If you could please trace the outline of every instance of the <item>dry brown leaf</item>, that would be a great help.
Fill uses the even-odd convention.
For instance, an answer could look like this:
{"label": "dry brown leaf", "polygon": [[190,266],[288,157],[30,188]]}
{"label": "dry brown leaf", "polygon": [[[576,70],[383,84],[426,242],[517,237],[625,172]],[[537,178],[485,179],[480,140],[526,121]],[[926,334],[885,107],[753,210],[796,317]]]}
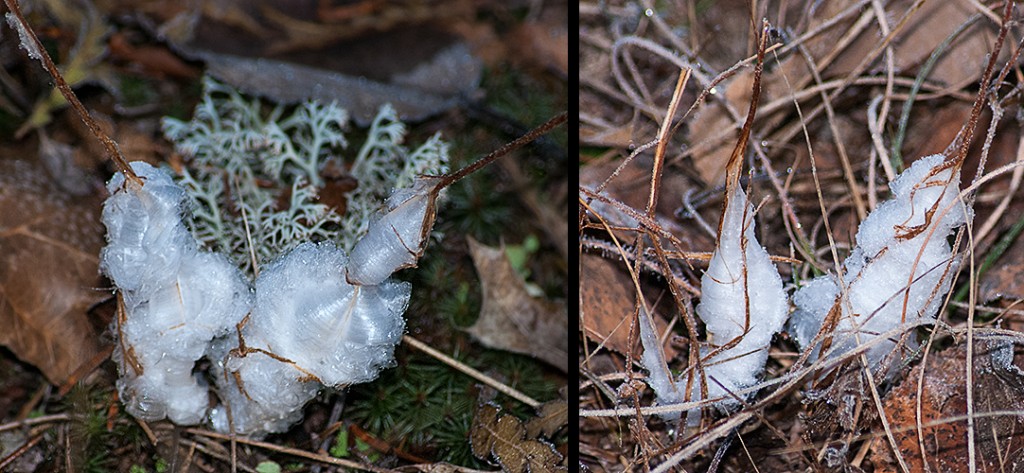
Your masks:
{"label": "dry brown leaf", "polygon": [[[623,354],[629,352],[628,336],[635,300],[635,288],[629,275],[618,268],[615,263],[597,255],[583,254],[581,258],[580,274],[586,274],[586,283],[580,286],[580,318],[585,336],[597,343],[602,343],[607,348]],[[667,324],[662,317],[653,317],[659,334],[666,333]],[[669,344],[664,344],[666,359],[672,360],[677,354],[675,349]],[[634,334],[633,353],[640,353],[639,334]]]}
{"label": "dry brown leaf", "polygon": [[[690,136],[697,148],[707,145],[694,155],[694,163],[703,181],[713,185],[724,183],[724,167],[734,144],[734,132],[722,136],[723,130],[737,129],[737,121],[726,112],[723,102],[727,102],[741,117],[748,104],[752,69],[747,68],[718,89],[724,99],[711,101],[701,108],[691,122]],[[913,15],[892,43],[896,75],[914,75],[917,67],[926,61],[936,46],[977,11],[967,2],[926,2]],[[846,78],[879,43],[882,37],[876,18],[852,41],[842,50],[835,50],[860,15],[854,14],[803,44],[808,54],[820,66],[829,58],[833,58],[820,72],[824,81]],[[985,28],[976,25],[960,35],[938,60],[929,76],[929,81],[959,86],[974,81],[989,47]],[[805,58],[798,52],[783,58],[778,66],[766,72],[762,104],[790,97],[792,93],[814,85]],[[795,124],[785,120],[792,110],[792,106],[776,109],[775,113],[761,113],[755,131],[767,137],[778,127]],[[829,21],[850,6],[845,2],[822,2],[804,31],[810,31]],[[910,0],[899,0],[886,5],[889,27],[893,28],[914,2]],[[881,52],[867,70],[867,74],[884,69],[884,56]],[[816,95],[810,99],[814,104],[820,103],[820,98]],[[898,112],[890,112],[892,121]]]}
{"label": "dry brown leaf", "polygon": [[564,23],[557,26],[543,23],[524,23],[519,26],[510,34],[508,39],[514,46],[509,48],[518,52],[517,58],[534,64],[543,68],[556,71],[560,76],[568,77],[568,51],[569,51],[567,30]]}
{"label": "dry brown leaf", "polygon": [[51,382],[59,385],[77,368],[97,354],[97,335],[87,318],[87,309],[108,295],[99,290],[98,254],[102,244],[103,228],[99,225],[100,203],[97,198],[69,197],[54,184],[37,164],[18,160],[0,159],[0,328],[0,345],[6,345],[18,357],[38,367]]}
{"label": "dry brown leaf", "polygon": [[567,401],[559,399],[545,403],[538,408],[538,416],[528,420],[526,424],[526,436],[529,438],[535,438],[542,435],[550,439],[558,431],[568,425],[568,410]]}
{"label": "dry brown leaf", "polygon": [[526,429],[520,420],[510,415],[499,416],[500,408],[492,404],[485,404],[478,408],[470,431],[471,447],[475,456],[482,459],[494,458],[502,467],[503,471],[517,473],[566,471],[567,467],[559,465],[563,457],[549,444],[540,440],[527,437]]}
{"label": "dry brown leaf", "polygon": [[567,310],[564,302],[555,302],[532,296],[527,292],[524,281],[509,262],[503,246],[499,248],[488,247],[468,237],[470,252],[482,283],[483,299],[480,315],[475,324],[466,329],[476,340],[489,347],[533,356],[567,373],[568,355]]}
{"label": "dry brown leaf", "polygon": [[[925,365],[916,366],[897,388],[886,397],[884,407],[896,442],[904,459],[912,471],[925,471],[918,434],[916,413],[917,386],[923,369],[924,379],[922,391],[920,424],[924,425],[923,432],[925,455],[931,471],[955,472],[968,470],[967,424],[965,420],[949,420],[966,414],[966,344],[930,355]],[[1013,345],[976,338],[974,349],[973,380],[976,455],[979,471],[1001,471],[1000,466],[1008,459],[1011,465],[1024,455],[1024,415],[985,416],[989,411],[1021,412],[1024,407],[1024,374],[1013,361]],[[882,437],[875,440],[876,464],[882,467],[881,471],[900,471],[886,439]]]}

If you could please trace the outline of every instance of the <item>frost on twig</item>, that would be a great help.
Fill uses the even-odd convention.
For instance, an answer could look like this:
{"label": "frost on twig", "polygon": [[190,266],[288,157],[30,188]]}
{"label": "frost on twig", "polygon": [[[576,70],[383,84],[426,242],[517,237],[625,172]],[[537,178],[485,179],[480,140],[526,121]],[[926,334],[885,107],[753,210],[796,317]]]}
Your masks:
{"label": "frost on twig", "polygon": [[[787,316],[788,306],[781,279],[767,251],[756,241],[753,208],[743,190],[737,186],[726,204],[717,246],[701,282],[702,299],[695,310],[706,326],[708,345],[700,350],[702,373],[691,372],[675,382],[662,370],[654,368],[660,364],[656,357],[657,350],[650,347],[651,331],[647,324],[641,323],[641,338],[645,340],[644,364],[651,373],[649,381],[661,404],[725,397],[721,406],[737,405],[734,395],[758,382],[768,357],[768,348],[774,334],[782,329]],[[698,409],[689,417],[692,425],[699,417]],[[687,386],[692,390],[687,399]],[[706,386],[707,398],[702,394]]]}
{"label": "frost on twig", "polygon": [[197,424],[204,419],[209,401],[206,384],[192,372],[196,362],[203,356],[207,346],[215,337],[225,335],[248,310],[250,299],[247,283],[237,268],[223,256],[198,250],[196,242],[181,221],[185,194],[166,173],[145,163],[135,162],[131,167],[146,183],[140,188],[127,183],[120,173],[107,185],[112,195],[105,202],[102,219],[108,230],[108,244],[101,253],[100,269],[119,287],[123,304],[119,311],[116,326],[119,339],[114,355],[121,377],[117,384],[121,398],[132,415],[145,420],[157,420],[166,417],[179,424]]}
{"label": "frost on twig", "polygon": [[[950,288],[957,264],[947,237],[973,217],[973,211],[958,200],[960,176],[959,167],[950,164],[944,155],[936,154],[920,159],[890,183],[892,198],[878,206],[859,226],[856,236],[856,245],[842,265],[842,279],[832,275],[821,276],[807,283],[794,294],[796,308],[788,329],[803,348],[813,345],[816,354],[824,347],[829,356],[840,356],[859,345],[869,343],[881,335],[899,328],[916,326],[921,321],[932,322]],[[886,338],[867,350],[868,361],[873,367],[884,361],[886,366],[898,366],[903,357],[902,351],[893,352],[903,335],[889,333]],[[899,348],[913,351],[917,342],[912,333]],[[822,329],[831,311],[833,319]]]}

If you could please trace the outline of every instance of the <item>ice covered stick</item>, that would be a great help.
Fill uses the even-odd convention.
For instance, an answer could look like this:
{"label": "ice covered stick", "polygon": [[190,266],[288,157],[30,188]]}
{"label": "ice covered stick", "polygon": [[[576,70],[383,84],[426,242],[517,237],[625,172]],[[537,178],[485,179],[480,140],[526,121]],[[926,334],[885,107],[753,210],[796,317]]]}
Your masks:
{"label": "ice covered stick", "polygon": [[138,187],[118,173],[107,185],[111,195],[104,204],[102,219],[107,228],[108,243],[100,255],[100,269],[116,284],[122,303],[115,325],[118,340],[114,354],[121,376],[116,385],[129,413],[143,420],[157,420],[166,417],[179,424],[196,424],[203,420],[208,410],[208,393],[205,383],[192,373],[196,361],[202,357],[212,338],[227,333],[248,311],[251,298],[248,284],[238,269],[223,256],[198,251],[196,242],[182,223],[182,208],[186,193],[164,172],[140,161],[130,164],[144,184]]}
{"label": "ice covered stick", "polygon": [[[700,350],[704,376],[695,375],[690,399],[685,399],[686,377],[668,384],[665,378],[652,369],[652,385],[660,403],[665,404],[704,399],[701,393],[705,378],[708,398],[726,397],[723,406],[733,405],[737,402],[731,395],[758,382],[768,357],[768,348],[774,334],[781,330],[786,321],[788,306],[781,279],[766,250],[756,241],[753,208],[742,189],[737,187],[733,192],[723,216],[719,240],[708,267],[701,280],[701,301],[695,310],[706,327],[708,345]],[[645,339],[646,325],[641,323],[641,337]]]}
{"label": "ice covered stick", "polygon": [[[262,270],[256,281],[256,304],[251,315],[240,329],[240,343],[217,343],[211,355],[219,366],[215,372],[220,394],[226,404],[213,409],[212,422],[215,429],[226,433],[233,426],[235,432],[250,435],[282,431],[300,418],[302,408],[323,385],[335,387],[370,381],[393,362],[393,352],[404,331],[403,314],[408,304],[411,286],[407,283],[388,280],[373,286],[352,285],[345,280],[347,259],[343,251],[329,243],[304,243]],[[231,411],[231,426],[227,416],[229,407]]]}
{"label": "ice covered stick", "polygon": [[417,177],[412,187],[396,189],[387,200],[385,212],[369,226],[368,233],[357,242],[350,256],[350,262],[347,272],[347,279],[354,284],[365,285],[378,285],[397,270],[415,266],[424,249],[434,221],[440,177]]}
{"label": "ice covered stick", "polygon": [[351,253],[346,277],[349,282],[358,285],[378,285],[397,270],[416,266],[418,260],[422,255],[434,223],[438,195],[443,189],[472,173],[481,169],[498,158],[534,140],[567,120],[567,114],[563,112],[520,137],[457,171],[441,176],[421,176],[416,178],[411,188],[396,189],[386,202],[386,209],[370,226],[366,235],[357,242]]}
{"label": "ice covered stick", "polygon": [[[641,323],[641,338],[645,351],[643,360],[650,373],[649,382],[661,404],[724,397],[723,406],[734,405],[739,391],[757,383],[767,361],[769,345],[774,334],[781,330],[787,317],[788,306],[781,279],[767,252],[758,242],[755,235],[754,210],[739,182],[743,156],[760,95],[760,80],[767,37],[767,23],[764,23],[761,35],[751,103],[743,130],[726,167],[726,193],[714,251],[701,283],[701,300],[695,311],[705,324],[708,344],[699,350],[701,370],[692,370],[679,381],[671,380],[660,359],[658,345],[652,343],[651,324]],[[687,416],[692,426],[699,418],[699,410],[694,410]]]}
{"label": "ice covered stick", "polygon": [[[804,348],[812,343],[833,307],[839,305],[838,319],[817,342],[814,349],[820,350],[822,341],[828,339],[830,356],[839,356],[860,344],[868,343],[881,334],[920,321],[932,322],[949,289],[958,265],[946,238],[973,216],[972,211],[958,200],[960,177],[959,167],[947,161],[945,155],[937,154],[919,159],[890,183],[892,198],[877,207],[860,225],[856,234],[856,245],[842,265],[842,288],[836,275],[821,276],[804,285],[794,295],[795,310],[788,330]],[[900,352],[893,353],[900,336],[891,336],[867,351],[867,359],[874,366],[891,353],[895,357],[887,361],[897,366],[902,357]],[[904,350],[916,348],[916,338],[911,334],[903,346]]]}

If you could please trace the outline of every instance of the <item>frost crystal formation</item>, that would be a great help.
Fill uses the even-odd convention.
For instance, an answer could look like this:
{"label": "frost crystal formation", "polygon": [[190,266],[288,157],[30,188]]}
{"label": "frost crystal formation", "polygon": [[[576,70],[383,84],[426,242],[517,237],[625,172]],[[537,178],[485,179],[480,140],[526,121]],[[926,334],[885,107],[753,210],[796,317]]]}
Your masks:
{"label": "frost crystal formation", "polygon": [[244,323],[240,333],[245,346],[235,347],[237,339],[211,346],[210,358],[215,360],[214,374],[220,393],[228,401],[212,410],[212,427],[223,432],[230,431],[228,412],[235,432],[247,435],[282,431],[301,418],[302,408],[317,392],[321,385],[340,386],[374,380],[381,370],[392,363],[394,348],[400,340],[404,329],[403,314],[408,304],[411,285],[390,280],[374,286],[355,286],[346,282],[344,274],[347,263],[344,252],[330,243],[304,243],[263,270],[255,282],[256,302],[249,319]]}
{"label": "frost crystal formation", "polygon": [[196,242],[181,222],[185,194],[166,173],[145,163],[135,162],[132,169],[146,182],[142,188],[136,188],[119,174],[107,185],[112,195],[105,202],[102,219],[108,230],[108,245],[102,250],[100,268],[118,286],[123,303],[116,326],[119,339],[113,354],[121,375],[117,385],[128,412],[143,420],[157,420],[166,417],[179,424],[196,424],[202,420],[208,405],[208,390],[202,378],[193,374],[193,368],[213,339],[227,334],[249,309],[251,298],[248,283],[237,268],[223,256],[198,250]]}
{"label": "frost crystal formation", "polygon": [[[413,152],[400,146],[406,130],[390,107],[382,108],[348,171],[358,182],[342,215],[318,201],[325,167],[347,168],[339,153],[344,147],[345,112],[333,105],[301,104],[286,118],[283,105],[266,111],[258,101],[245,99],[231,89],[207,79],[206,92],[191,122],[165,119],[165,130],[187,161],[178,183],[165,171],[140,162],[131,163],[142,184],[114,175],[103,213],[108,243],[101,253],[100,269],[113,281],[123,302],[114,325],[118,341],[114,356],[121,375],[117,386],[129,413],[146,420],[168,419],[184,426],[208,421],[218,431],[257,436],[283,431],[301,418],[303,406],[324,386],[339,387],[371,380],[393,363],[393,352],[402,335],[411,286],[389,278],[398,269],[415,265],[432,226],[437,194],[436,178],[421,175],[447,172],[447,146],[436,135]],[[203,373],[197,363],[203,356],[210,361],[210,373]],[[186,226],[189,203],[193,212],[191,233]],[[207,379],[215,383],[213,401]]]}
{"label": "frost crystal formation", "polygon": [[[700,351],[704,377],[697,375],[689,400],[700,400],[705,377],[708,398],[725,398],[723,406],[735,405],[737,401],[732,396],[758,382],[768,357],[768,347],[774,334],[782,329],[787,316],[788,306],[781,279],[767,252],[757,241],[754,232],[753,208],[742,189],[737,187],[730,198],[722,221],[718,244],[702,280],[702,298],[695,311],[705,323],[709,345]],[[676,403],[685,401],[686,379],[674,382],[660,367],[664,361],[657,359],[657,338],[647,324],[641,323],[641,335],[645,348],[643,362],[651,374],[650,383],[661,403]],[[699,418],[697,409],[690,418],[692,423]]]}
{"label": "frost crystal formation", "polygon": [[[842,265],[842,280],[831,274],[811,280],[794,294],[796,309],[790,322],[790,331],[804,348],[812,343],[836,303],[841,309],[833,330],[829,330],[831,356],[839,356],[861,344],[876,343],[866,353],[872,366],[884,361],[895,367],[904,358],[893,350],[906,334],[902,348],[913,350],[916,346],[916,338],[897,329],[933,321],[948,291],[957,268],[947,238],[972,216],[972,211],[958,201],[960,175],[944,164],[944,155],[932,155],[920,159],[890,183],[892,198],[877,207],[861,224],[856,235],[857,244]],[[821,350],[820,340],[815,345],[815,350]]]}

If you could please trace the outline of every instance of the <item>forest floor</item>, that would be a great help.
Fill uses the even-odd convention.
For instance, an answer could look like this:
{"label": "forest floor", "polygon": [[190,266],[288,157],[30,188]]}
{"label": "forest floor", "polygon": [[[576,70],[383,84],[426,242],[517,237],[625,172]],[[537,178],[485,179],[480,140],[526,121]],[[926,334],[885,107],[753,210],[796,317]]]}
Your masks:
{"label": "forest floor", "polygon": [[[511,307],[540,306],[539,315],[556,321],[565,316],[566,276],[567,135],[564,126],[453,186],[439,209],[436,228],[443,240],[432,242],[417,267],[396,275],[414,285],[405,334],[537,402],[533,406],[505,395],[405,342],[396,349],[396,365],[373,382],[321,393],[305,410],[305,420],[284,433],[257,440],[220,435],[203,426],[181,427],[166,421],[147,423],[131,418],[117,399],[117,368],[111,360],[115,306],[111,283],[101,277],[96,265],[105,234],[99,219],[107,181],[115,170],[95,138],[52,88],[50,76],[18,46],[18,34],[4,24],[0,48],[0,254],[0,471],[150,472],[221,471],[492,471],[532,462],[536,471],[565,471],[568,446],[565,370],[528,355],[566,347],[492,345],[469,332],[483,310],[511,314]],[[366,137],[366,122],[383,102],[393,102],[408,127],[407,145],[416,146],[438,132],[450,145],[453,170],[470,163],[567,108],[566,3],[449,2],[443,9],[430,2],[233,1],[208,3],[88,1],[42,1],[23,6],[26,18],[85,105],[130,158],[178,169],[186,160],[163,135],[159,122],[165,115],[188,121],[201,96],[204,73],[265,99],[267,106],[309,98],[320,82],[346,76],[353,89],[326,91],[342,103],[352,103],[346,138],[356,145]],[[518,289],[502,300],[490,300],[481,293],[486,285],[508,285]],[[486,443],[540,449],[544,460],[533,460]],[[473,242],[505,250],[492,262],[472,255]],[[469,74],[437,58],[452,47],[467,52],[451,60],[475,73]],[[262,63],[256,75],[223,59],[229,56]],[[401,90],[389,97],[369,82]]]}
{"label": "forest floor", "polygon": [[[852,354],[825,368],[784,329],[772,339],[760,390],[725,412],[710,405],[663,406],[656,403],[639,338],[645,300],[671,373],[682,382],[696,372],[694,354],[713,349],[694,309],[701,301],[701,279],[713,251],[724,204],[726,169],[750,106],[761,18],[770,25],[758,106],[739,181],[756,209],[756,237],[774,259],[788,296],[816,275],[834,274],[855,246],[859,223],[890,196],[888,184],[920,157],[944,153],[970,119],[980,82],[1000,28],[1004,2],[749,2],[728,0],[716,2],[585,2],[580,4],[580,213],[579,420],[581,465],[593,471],[1007,471],[1024,465],[1024,373],[1021,368],[1024,286],[1019,275],[1024,265],[1024,194],[1019,190],[1024,156],[1020,101],[1019,25],[1013,22],[995,66],[996,77],[962,168],[961,189],[973,184],[973,221],[949,239],[956,252],[956,277],[935,322],[908,331],[921,345],[891,371],[870,369]],[[682,73],[690,73],[674,114],[668,112]],[[676,420],[681,412],[704,408],[700,424]],[[636,265],[638,241],[649,250]]]}

